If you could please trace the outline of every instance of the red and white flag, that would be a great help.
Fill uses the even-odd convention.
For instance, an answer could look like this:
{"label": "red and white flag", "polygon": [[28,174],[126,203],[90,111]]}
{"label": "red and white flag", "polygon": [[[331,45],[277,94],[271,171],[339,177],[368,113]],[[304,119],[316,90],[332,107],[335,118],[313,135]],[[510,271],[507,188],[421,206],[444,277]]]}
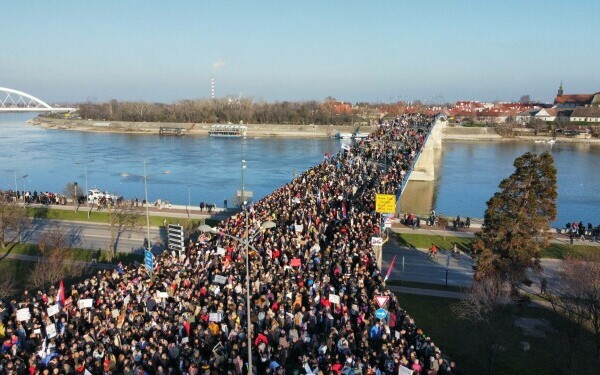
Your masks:
{"label": "red and white flag", "polygon": [[61,280],[59,284],[59,286],[56,298],[56,303],[61,307],[63,307],[65,303],[65,291],[63,281]]}

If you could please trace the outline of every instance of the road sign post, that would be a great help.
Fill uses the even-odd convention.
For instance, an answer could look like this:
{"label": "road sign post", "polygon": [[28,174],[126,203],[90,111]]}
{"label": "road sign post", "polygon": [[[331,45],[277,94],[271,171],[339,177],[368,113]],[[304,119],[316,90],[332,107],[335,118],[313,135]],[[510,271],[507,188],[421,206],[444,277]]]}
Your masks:
{"label": "road sign post", "polygon": [[177,252],[178,255],[182,254],[185,250],[185,246],[184,244],[185,240],[183,226],[176,224],[168,224],[168,248]]}
{"label": "road sign post", "polygon": [[154,264],[153,266],[154,256],[151,251],[150,251],[146,249],[144,252],[144,259],[145,265],[147,269],[150,274],[153,274],[153,270],[154,266]]}
{"label": "road sign post", "polygon": [[385,309],[381,308],[377,310],[376,309],[375,316],[378,319],[385,319],[387,317],[388,313]]}
{"label": "road sign post", "polygon": [[388,302],[389,300],[389,296],[383,295],[376,295],[375,298],[376,302],[380,308],[384,308]]}

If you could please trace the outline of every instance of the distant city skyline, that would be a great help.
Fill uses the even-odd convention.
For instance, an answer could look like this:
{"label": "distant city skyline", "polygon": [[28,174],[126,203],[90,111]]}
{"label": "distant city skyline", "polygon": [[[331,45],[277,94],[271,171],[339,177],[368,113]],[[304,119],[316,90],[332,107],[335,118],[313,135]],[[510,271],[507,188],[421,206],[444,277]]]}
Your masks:
{"label": "distant city skyline", "polygon": [[567,3],[551,0],[457,1],[317,1],[287,2],[271,0],[255,2],[229,1],[116,1],[86,2],[67,0],[56,2],[33,0],[28,2],[14,1],[3,4],[0,20],[4,30],[0,63],[0,85],[24,91],[51,103],[117,100],[142,100],[152,102],[171,102],[183,99],[210,98],[213,76],[216,97],[241,96],[272,101],[324,100],[328,95],[347,102],[443,101],[452,102],[457,100],[516,101],[523,95],[530,95],[532,100],[551,102],[562,80],[565,93],[592,93],[600,91],[600,42],[593,31],[599,23],[600,1],[574,0]]}

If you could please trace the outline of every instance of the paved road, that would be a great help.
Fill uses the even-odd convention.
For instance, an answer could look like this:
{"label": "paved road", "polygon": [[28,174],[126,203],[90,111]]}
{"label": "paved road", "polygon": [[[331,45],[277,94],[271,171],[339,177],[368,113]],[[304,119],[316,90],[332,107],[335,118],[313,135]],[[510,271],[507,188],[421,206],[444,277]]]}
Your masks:
{"label": "paved road", "polygon": [[[394,255],[397,255],[393,270],[390,275],[390,280],[400,280],[424,283],[445,285],[446,279],[446,266],[448,259],[448,285],[468,287],[472,284],[474,261],[468,256],[461,253],[458,258],[453,257],[444,252],[439,252],[437,261],[431,260],[426,249],[418,249],[403,247],[398,244],[392,235],[389,241],[384,245],[382,267],[383,272],[387,272],[390,263]],[[548,280],[548,288],[553,288],[563,261],[552,259],[542,259],[543,276]],[[529,277],[534,283],[531,290],[539,292],[540,275],[530,272]]]}
{"label": "paved road", "polygon": [[[91,223],[42,219],[33,219],[30,225],[23,233],[21,237],[22,242],[33,243],[38,243],[43,233],[50,229],[55,227],[59,229],[62,233],[66,234],[71,246],[77,248],[89,249],[96,250],[100,249],[104,250],[108,249],[110,241],[110,232],[107,224]],[[131,252],[138,251],[143,247],[144,239],[146,236],[146,227],[130,230],[126,230],[119,238],[117,245],[117,252]],[[166,232],[162,229],[150,227],[150,236],[153,243],[164,242],[166,238]]]}

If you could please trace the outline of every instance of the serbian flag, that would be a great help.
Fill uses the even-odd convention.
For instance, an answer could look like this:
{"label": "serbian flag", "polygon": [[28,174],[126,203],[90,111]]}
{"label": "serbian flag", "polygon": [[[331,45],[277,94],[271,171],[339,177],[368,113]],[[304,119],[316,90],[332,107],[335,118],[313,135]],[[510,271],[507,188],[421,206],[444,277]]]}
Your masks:
{"label": "serbian flag", "polygon": [[61,280],[59,284],[59,286],[56,298],[56,303],[61,307],[63,307],[65,303],[65,291],[63,281]]}
{"label": "serbian flag", "polygon": [[395,254],[391,262],[385,277],[384,280],[384,282],[386,282],[390,275],[393,268],[394,263],[396,258],[396,256]]}

